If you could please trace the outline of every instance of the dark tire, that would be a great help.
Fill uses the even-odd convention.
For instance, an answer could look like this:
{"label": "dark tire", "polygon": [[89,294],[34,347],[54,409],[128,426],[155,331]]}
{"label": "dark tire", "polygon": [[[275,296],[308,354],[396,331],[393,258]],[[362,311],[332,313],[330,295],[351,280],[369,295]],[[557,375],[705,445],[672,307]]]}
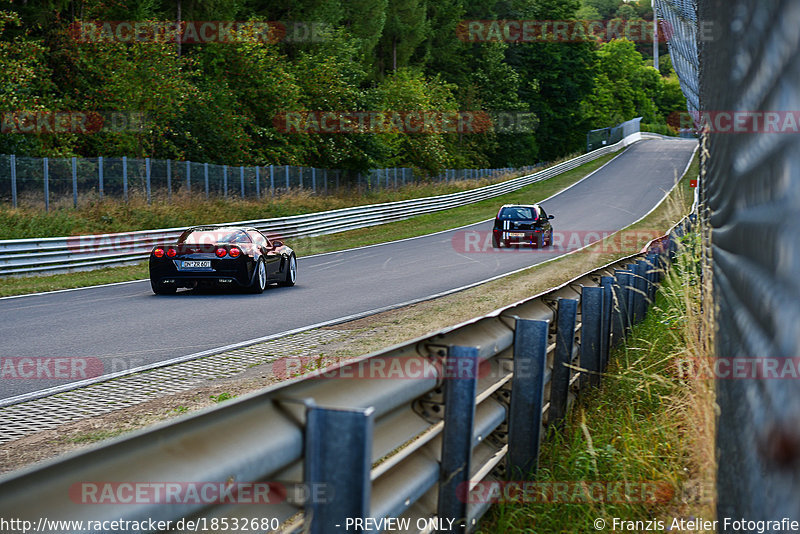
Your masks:
{"label": "dark tire", "polygon": [[254,274],[253,279],[249,288],[250,293],[261,294],[265,290],[267,283],[267,277],[265,264],[263,259],[260,258],[257,263]]}
{"label": "dark tire", "polygon": [[492,247],[496,249],[502,248],[501,247],[501,243],[499,239],[497,237],[493,236],[492,239]]}
{"label": "dark tire", "polygon": [[544,241],[543,232],[537,235],[536,244],[536,248],[541,250],[544,246]]}
{"label": "dark tire", "polygon": [[164,286],[163,284],[160,286],[151,279],[150,278],[151,288],[154,294],[159,295],[171,295],[176,293],[177,287],[171,285],[169,286]]}
{"label": "dark tire", "polygon": [[297,266],[295,254],[291,254],[289,258],[284,280],[278,283],[278,285],[286,287],[290,287],[295,285],[296,281],[297,273]]}

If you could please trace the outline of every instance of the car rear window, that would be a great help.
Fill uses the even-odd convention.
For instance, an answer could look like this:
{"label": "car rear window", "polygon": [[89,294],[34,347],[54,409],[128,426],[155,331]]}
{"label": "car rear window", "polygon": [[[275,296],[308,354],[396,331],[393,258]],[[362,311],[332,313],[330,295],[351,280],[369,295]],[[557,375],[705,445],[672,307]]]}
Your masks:
{"label": "car rear window", "polygon": [[520,220],[528,220],[537,218],[536,209],[529,207],[507,207],[502,209],[499,216],[501,219]]}
{"label": "car rear window", "polygon": [[196,230],[185,233],[179,238],[178,243],[183,244],[204,244],[227,243],[250,243],[250,238],[243,230],[218,229],[220,230]]}

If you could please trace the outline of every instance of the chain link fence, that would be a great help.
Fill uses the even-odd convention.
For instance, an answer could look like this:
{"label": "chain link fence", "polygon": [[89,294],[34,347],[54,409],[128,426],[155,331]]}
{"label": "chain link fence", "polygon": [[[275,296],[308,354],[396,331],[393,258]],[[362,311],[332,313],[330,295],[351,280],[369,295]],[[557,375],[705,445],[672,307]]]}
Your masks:
{"label": "chain link fence", "polygon": [[528,173],[546,164],[514,168],[470,169],[447,169],[437,176],[422,175],[410,168],[375,169],[365,173],[287,165],[247,166],[233,166],[172,160],[100,157],[90,158],[43,158],[0,155],[0,201],[16,207],[21,204],[41,206],[48,210],[52,204],[71,204],[76,207],[84,199],[114,198],[127,200],[133,196],[148,199],[169,198],[173,195],[190,193],[206,197],[256,199],[302,190],[324,195],[350,191],[365,192],[396,188],[421,181],[446,182],[498,177],[510,173]]}
{"label": "chain link fence", "polygon": [[[711,267],[715,324],[706,326],[714,330],[716,362],[725,361],[755,371],[716,380],[718,413],[717,448],[717,476],[719,532],[742,532],[724,518],[764,521],[800,520],[800,381],[796,372],[800,358],[800,217],[800,145],[797,120],[800,110],[800,3],[796,0],[655,0],[658,11],[674,28],[670,49],[690,106],[700,111],[705,132],[702,139],[700,217],[706,229],[704,253]],[[741,128],[723,131],[719,117],[741,119]],[[765,128],[765,117],[776,119],[771,128]],[[766,532],[789,531],[784,527],[769,527]]]}

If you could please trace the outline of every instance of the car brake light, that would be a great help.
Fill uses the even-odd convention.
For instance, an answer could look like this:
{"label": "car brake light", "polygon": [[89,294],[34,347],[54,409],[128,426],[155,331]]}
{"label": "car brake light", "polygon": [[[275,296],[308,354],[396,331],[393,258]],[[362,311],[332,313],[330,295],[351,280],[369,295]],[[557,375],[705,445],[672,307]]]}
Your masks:
{"label": "car brake light", "polygon": [[171,258],[174,258],[177,254],[177,253],[176,249],[172,248],[169,248],[166,253],[167,256]]}
{"label": "car brake light", "polygon": [[240,249],[236,247],[232,247],[229,252],[230,256],[234,258],[238,257],[241,253],[241,251]]}
{"label": "car brake light", "polygon": [[153,255],[158,258],[162,258],[163,257],[165,253],[163,249],[161,248],[157,248],[153,250]]}
{"label": "car brake light", "polygon": [[221,248],[217,248],[215,252],[216,256],[220,258],[224,257],[227,253],[227,251],[225,248],[219,247]]}

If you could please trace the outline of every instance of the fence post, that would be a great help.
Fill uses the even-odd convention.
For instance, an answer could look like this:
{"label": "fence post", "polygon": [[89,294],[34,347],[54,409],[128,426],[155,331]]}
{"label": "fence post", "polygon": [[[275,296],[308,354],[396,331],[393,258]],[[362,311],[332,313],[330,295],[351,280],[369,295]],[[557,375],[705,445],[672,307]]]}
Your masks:
{"label": "fence post", "polygon": [[171,180],[171,159],[167,159],[166,162],[167,185],[167,192],[168,200],[171,199],[171,191],[172,187]]}
{"label": "fence post", "polygon": [[145,158],[146,168],[146,189],[147,201],[149,205],[151,202],[151,163],[150,158]]}
{"label": "fence post", "polygon": [[319,486],[325,493],[327,499],[308,499],[306,517],[311,517],[310,534],[323,534],[341,531],[347,518],[368,517],[370,512],[372,449],[374,418],[374,409],[370,407],[362,410],[338,410],[312,406],[307,409],[306,420],[305,465],[305,482],[310,490]]}
{"label": "fence post", "polygon": [[312,189],[316,194],[316,169],[315,167],[311,167],[312,175]]}
{"label": "fence post", "polygon": [[327,168],[323,169],[324,190],[324,194],[328,196],[328,170]]}
{"label": "fence post", "polygon": [[601,345],[604,290],[602,287],[593,287],[583,286],[582,290],[581,303],[581,323],[580,366],[583,370],[580,377],[580,387],[584,388],[588,385],[595,387],[600,384],[600,374],[602,370],[602,358]]}
{"label": "fence post", "polygon": [[10,158],[11,185],[12,195],[12,204],[13,208],[17,208],[17,190],[16,163],[16,159],[15,155],[11,155]]}
{"label": "fence post", "polygon": [[78,197],[77,174],[77,160],[76,156],[71,158],[72,177],[73,195],[73,199],[74,207],[77,208],[78,202]]}
{"label": "fence post", "polygon": [[549,424],[556,424],[562,421],[566,415],[569,388],[571,376],[571,370],[569,366],[572,362],[578,301],[574,299],[558,298],[556,343],[550,387],[550,405],[548,419]]}
{"label": "fence post", "polygon": [[127,168],[127,157],[123,155],[122,159],[123,173],[123,192],[124,200],[127,201],[128,199],[128,191]]}
{"label": "fence post", "polygon": [[290,189],[290,183],[289,166],[285,164],[285,176],[286,188],[287,194]]}
{"label": "fence post", "polygon": [[102,201],[104,194],[104,187],[103,164],[103,157],[99,155],[98,160],[99,186],[99,196]]}
{"label": "fence post", "polygon": [[245,193],[244,174],[244,170],[243,166],[240,166],[240,178],[241,198],[244,199],[245,197]]}
{"label": "fence post", "polygon": [[274,184],[274,165],[270,163],[270,186],[271,196],[274,196],[275,187]]}
{"label": "fence post", "polygon": [[477,347],[469,347],[453,346],[448,349],[448,360],[466,360],[468,365],[447,366],[452,369],[469,369],[470,376],[450,377],[444,380],[444,397],[445,409],[442,442],[437,514],[439,518],[453,520],[455,524],[451,532],[466,532],[467,508],[471,460],[474,436],[475,405],[479,359]]}
{"label": "fence post", "polygon": [[204,163],[204,178],[205,194],[205,198],[208,199],[209,197],[209,182],[208,167],[208,163]]}
{"label": "fence post", "polygon": [[303,167],[301,166],[299,166],[298,181],[299,179],[299,189],[302,190],[304,186],[303,185]]}
{"label": "fence post", "polygon": [[404,187],[406,184],[406,168],[402,168],[401,175],[402,173],[402,183]]}
{"label": "fence post", "polygon": [[43,170],[44,192],[45,210],[49,213],[49,158],[45,157],[43,159]]}
{"label": "fence post", "polygon": [[515,327],[513,364],[514,366],[509,413],[508,456],[508,478],[513,481],[519,475],[518,481],[525,479],[537,471],[540,443],[544,390],[544,378],[546,370],[548,331],[549,325],[547,321],[530,320],[517,318]]}
{"label": "fence post", "polygon": [[257,199],[261,199],[260,188],[260,175],[259,166],[257,165],[255,166],[256,182],[255,180],[256,186],[256,195]]}
{"label": "fence post", "polygon": [[223,186],[224,198],[227,199],[228,191],[228,167],[227,165],[223,165]]}
{"label": "fence post", "polygon": [[186,161],[186,183],[187,193],[191,193],[191,168],[190,161]]}

